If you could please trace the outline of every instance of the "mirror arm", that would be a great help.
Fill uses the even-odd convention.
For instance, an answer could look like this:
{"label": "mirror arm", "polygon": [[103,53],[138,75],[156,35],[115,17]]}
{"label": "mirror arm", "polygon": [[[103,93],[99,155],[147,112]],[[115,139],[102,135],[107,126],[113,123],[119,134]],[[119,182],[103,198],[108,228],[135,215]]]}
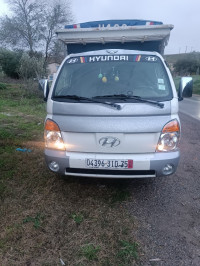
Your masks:
{"label": "mirror arm", "polygon": [[48,80],[45,80],[44,87],[44,99],[43,97],[44,101],[47,101],[49,92],[49,85]]}
{"label": "mirror arm", "polygon": [[182,101],[183,99],[183,97],[178,97],[178,101]]}

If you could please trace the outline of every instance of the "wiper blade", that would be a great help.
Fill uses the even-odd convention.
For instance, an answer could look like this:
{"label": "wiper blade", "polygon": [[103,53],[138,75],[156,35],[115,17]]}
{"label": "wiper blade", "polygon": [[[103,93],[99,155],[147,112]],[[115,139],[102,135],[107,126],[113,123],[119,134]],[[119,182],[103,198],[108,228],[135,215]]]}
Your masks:
{"label": "wiper blade", "polygon": [[162,108],[164,108],[164,104],[157,101],[150,100],[142,98],[138,96],[129,96],[126,98],[129,98],[134,99],[140,102],[148,103],[159,107]]}
{"label": "wiper blade", "polygon": [[145,99],[139,96],[120,94],[115,94],[111,95],[97,96],[94,98],[118,98],[123,100],[132,99],[133,99],[140,102],[149,103],[159,107],[162,108],[164,107],[164,104],[157,101],[156,101]]}
{"label": "wiper blade", "polygon": [[127,95],[123,94],[112,94],[110,95],[101,95],[103,96],[99,95],[94,97],[95,98],[103,98],[116,97],[121,97],[122,95],[122,97]]}
{"label": "wiper blade", "polygon": [[123,94],[114,94],[112,95],[105,95],[101,96],[101,95],[93,97],[93,98],[97,99],[101,98],[99,99],[104,98],[119,98],[123,100],[126,100],[127,95]]}
{"label": "wiper blade", "polygon": [[115,103],[102,101],[94,99],[94,98],[83,97],[76,95],[59,95],[52,97],[55,98],[63,98],[70,99],[78,101],[80,101],[84,100],[89,101],[95,103],[100,103],[105,105],[109,105],[109,106],[113,107],[118,110],[121,110],[121,105]]}

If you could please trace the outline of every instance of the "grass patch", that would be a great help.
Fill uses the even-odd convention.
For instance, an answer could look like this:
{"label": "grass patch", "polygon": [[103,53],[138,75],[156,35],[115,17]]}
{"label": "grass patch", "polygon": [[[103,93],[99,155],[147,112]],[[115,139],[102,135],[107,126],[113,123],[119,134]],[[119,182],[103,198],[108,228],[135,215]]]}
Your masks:
{"label": "grass patch", "polygon": [[131,195],[130,191],[126,189],[121,188],[123,189],[118,188],[112,195],[111,203],[114,204],[118,202],[123,202],[129,199]]}
{"label": "grass patch", "polygon": [[0,181],[0,198],[3,198],[4,194],[6,190],[6,186],[3,181]]}
{"label": "grass patch", "polygon": [[40,97],[34,94],[35,95],[30,96],[30,91],[28,94],[26,90],[20,87],[10,87],[9,90],[3,91],[0,96],[0,139],[3,140],[13,139],[17,136],[22,140],[31,140],[35,139],[42,138],[42,133],[45,115],[46,105]]}
{"label": "grass patch", "polygon": [[0,139],[7,139],[5,140],[9,139],[13,139],[15,136],[14,132],[8,127],[6,129],[4,128],[5,129],[1,128],[0,131]]}
{"label": "grass patch", "polygon": [[[124,248],[121,243],[121,238],[128,243],[134,243],[133,233],[136,226],[132,218],[126,210],[125,205],[130,196],[128,186],[121,186],[118,180],[113,181],[82,178],[63,178],[50,172],[45,165],[43,146],[43,122],[46,115],[46,105],[37,93],[29,91],[19,84],[6,85],[7,89],[1,90],[0,97],[0,203],[0,215],[1,219],[0,228],[0,265],[16,265],[16,260],[19,265],[56,265],[60,264],[60,258],[69,265],[134,265],[134,255],[129,250],[129,255],[118,255]],[[24,152],[16,151],[17,148],[30,149],[32,152]],[[133,258],[130,264],[126,256]]]}
{"label": "grass patch", "polygon": [[80,224],[83,222],[84,218],[82,214],[72,214],[71,216],[72,218],[76,223],[77,224],[79,225]]}
{"label": "grass patch", "polygon": [[37,214],[35,217],[27,216],[24,220],[23,218],[23,223],[29,223],[29,222],[33,223],[34,227],[34,228],[38,229],[41,225],[41,221],[43,217],[42,216],[41,214]]}
{"label": "grass patch", "polygon": [[83,256],[90,261],[95,260],[97,260],[97,254],[100,250],[100,247],[97,246],[96,248],[93,244],[88,244],[82,247],[81,248],[81,255]]}
{"label": "grass patch", "polygon": [[200,96],[200,76],[194,76],[193,79],[194,84],[193,82],[194,87],[193,92],[195,94],[199,94]]}
{"label": "grass patch", "polygon": [[138,244],[136,242],[132,243],[122,240],[120,242],[121,248],[117,255],[122,260],[125,265],[127,265],[127,263],[131,263],[132,260],[137,260],[138,258]]}

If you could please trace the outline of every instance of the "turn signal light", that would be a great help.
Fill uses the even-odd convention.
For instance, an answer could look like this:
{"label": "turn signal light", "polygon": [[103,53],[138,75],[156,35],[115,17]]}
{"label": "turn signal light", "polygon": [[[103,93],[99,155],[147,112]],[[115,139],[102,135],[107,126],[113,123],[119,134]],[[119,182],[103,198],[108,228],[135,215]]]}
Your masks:
{"label": "turn signal light", "polygon": [[162,131],[162,133],[173,132],[178,132],[180,131],[180,127],[178,122],[177,120],[173,120],[171,121],[165,125]]}
{"label": "turn signal light", "polygon": [[45,125],[45,130],[50,131],[60,131],[60,130],[57,124],[53,121],[49,119],[47,119]]}

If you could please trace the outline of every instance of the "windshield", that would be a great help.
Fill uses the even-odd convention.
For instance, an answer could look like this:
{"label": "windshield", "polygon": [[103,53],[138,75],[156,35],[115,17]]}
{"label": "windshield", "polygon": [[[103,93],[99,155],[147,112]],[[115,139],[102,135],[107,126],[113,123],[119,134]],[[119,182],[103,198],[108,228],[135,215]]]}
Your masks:
{"label": "windshield", "polygon": [[[129,96],[138,96],[147,99],[161,101],[172,100],[172,93],[169,80],[166,71],[160,58],[155,56],[141,55],[115,55],[113,56],[97,56],[77,57],[69,58],[64,64],[56,82],[53,94],[53,97],[59,98],[59,96],[74,95],[91,98],[113,95],[113,99],[117,95],[123,94]],[[67,101],[65,97],[63,101]],[[130,99],[130,101],[134,101],[134,99]],[[111,100],[112,96],[108,99]]]}

